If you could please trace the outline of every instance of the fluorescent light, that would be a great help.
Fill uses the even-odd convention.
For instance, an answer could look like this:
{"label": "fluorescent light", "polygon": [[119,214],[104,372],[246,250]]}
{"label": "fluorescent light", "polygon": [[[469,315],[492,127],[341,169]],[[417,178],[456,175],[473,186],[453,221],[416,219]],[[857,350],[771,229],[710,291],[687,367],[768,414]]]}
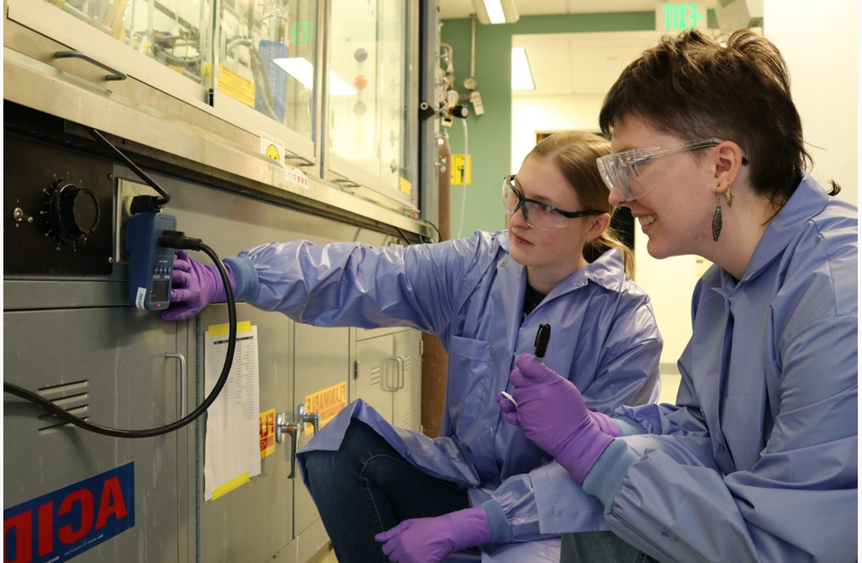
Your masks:
{"label": "fluorescent light", "polygon": [[519,18],[518,10],[515,5],[515,0],[472,0],[473,9],[479,22],[483,24],[494,24],[515,23]]}
{"label": "fluorescent light", "polygon": [[512,48],[512,90],[535,90],[535,86],[525,48]]}
{"label": "fluorescent light", "polygon": [[[307,59],[301,58],[279,58],[272,61],[311,91],[313,88],[314,78],[314,70],[313,66]],[[334,96],[356,95],[356,91],[332,71],[330,71],[330,94]]]}
{"label": "fluorescent light", "polygon": [[491,24],[499,24],[506,23],[506,19],[501,0],[484,0],[484,6]]}

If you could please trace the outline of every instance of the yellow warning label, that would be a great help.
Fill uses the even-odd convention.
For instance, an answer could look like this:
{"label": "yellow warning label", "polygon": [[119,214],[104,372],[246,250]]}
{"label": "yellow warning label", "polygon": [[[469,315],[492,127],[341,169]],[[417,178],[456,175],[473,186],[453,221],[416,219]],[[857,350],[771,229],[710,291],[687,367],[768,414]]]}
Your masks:
{"label": "yellow warning label", "polygon": [[412,187],[411,183],[406,179],[402,177],[400,180],[400,190],[407,195],[411,195],[412,191]]}
{"label": "yellow warning label", "polygon": [[[229,329],[230,325],[226,323],[227,324],[211,325],[207,328],[211,337],[226,336],[229,334]],[[250,321],[239,321],[237,324],[237,333],[245,333],[252,332],[252,327]]]}
{"label": "yellow warning label", "polygon": [[259,427],[260,453],[261,459],[273,453],[275,449],[275,408],[259,414]]}
{"label": "yellow warning label", "polygon": [[280,157],[278,148],[273,144],[269,144],[265,152],[266,156],[280,162]]}
{"label": "yellow warning label", "polygon": [[[347,384],[346,381],[307,396],[305,402],[306,412],[320,414],[320,427],[322,428],[340,412],[347,404]],[[307,423],[305,430],[307,434],[313,434],[313,426]]]}
{"label": "yellow warning label", "polygon": [[471,155],[467,155],[466,164],[465,168],[465,159],[463,154],[451,154],[451,160],[452,164],[451,169],[451,183],[453,186],[462,184],[469,185],[471,184],[471,170],[472,160]]}
{"label": "yellow warning label", "polygon": [[225,94],[251,107],[255,106],[255,83],[235,73],[222,65],[219,65],[219,70],[218,89]]}
{"label": "yellow warning label", "polygon": [[219,486],[214,489],[212,499],[213,501],[244,484],[250,481],[248,470],[242,474],[227,482]]}

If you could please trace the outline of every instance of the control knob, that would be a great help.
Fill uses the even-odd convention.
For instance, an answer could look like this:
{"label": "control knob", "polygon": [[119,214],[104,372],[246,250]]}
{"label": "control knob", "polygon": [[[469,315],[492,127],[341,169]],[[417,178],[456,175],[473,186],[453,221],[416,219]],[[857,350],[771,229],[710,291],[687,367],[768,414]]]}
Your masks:
{"label": "control knob", "polygon": [[86,241],[86,236],[94,231],[98,225],[100,217],[100,209],[98,201],[95,195],[91,190],[77,186],[69,182],[60,182],[50,194],[48,204],[51,224],[56,235],[62,242],[73,244]]}

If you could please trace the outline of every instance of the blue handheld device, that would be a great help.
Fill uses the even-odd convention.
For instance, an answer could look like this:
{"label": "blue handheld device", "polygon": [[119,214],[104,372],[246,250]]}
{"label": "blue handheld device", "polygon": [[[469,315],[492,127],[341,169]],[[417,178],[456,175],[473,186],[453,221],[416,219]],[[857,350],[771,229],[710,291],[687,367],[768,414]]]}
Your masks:
{"label": "blue handheld device", "polygon": [[129,278],[128,289],[130,302],[139,309],[154,310],[165,310],[169,306],[174,249],[161,246],[158,241],[165,231],[175,231],[177,224],[175,217],[166,213],[147,212],[136,214],[129,218],[127,225],[126,249],[129,254]]}

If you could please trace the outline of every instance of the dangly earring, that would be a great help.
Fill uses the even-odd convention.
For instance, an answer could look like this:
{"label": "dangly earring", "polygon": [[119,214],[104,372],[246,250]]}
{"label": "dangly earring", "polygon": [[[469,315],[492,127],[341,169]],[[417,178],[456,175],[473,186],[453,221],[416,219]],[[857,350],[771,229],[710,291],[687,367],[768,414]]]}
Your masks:
{"label": "dangly earring", "polygon": [[[716,210],[713,217],[712,226],[713,238],[714,242],[718,242],[722,227],[722,215],[720,201],[720,194],[716,194],[717,200],[717,205]],[[720,183],[716,184],[716,188],[720,187]]]}
{"label": "dangly earring", "polygon": [[725,194],[725,198],[727,203],[728,208],[732,207],[733,195],[733,193],[729,186]]}

